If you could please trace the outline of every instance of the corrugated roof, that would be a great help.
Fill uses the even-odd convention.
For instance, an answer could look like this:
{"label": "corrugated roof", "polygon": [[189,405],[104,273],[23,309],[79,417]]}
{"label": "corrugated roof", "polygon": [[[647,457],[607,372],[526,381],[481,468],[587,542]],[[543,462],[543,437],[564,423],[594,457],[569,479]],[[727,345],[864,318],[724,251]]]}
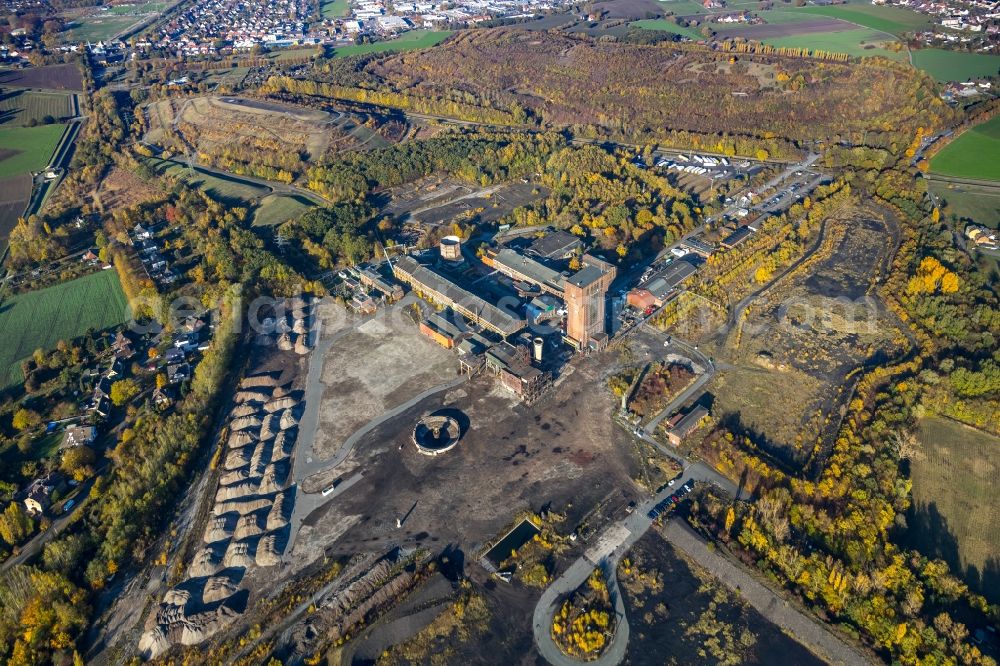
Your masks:
{"label": "corrugated roof", "polygon": [[537,284],[544,285],[562,291],[565,278],[560,272],[548,267],[534,259],[523,255],[509,248],[501,248],[493,259],[495,263],[507,267]]}
{"label": "corrugated roof", "polygon": [[473,316],[484,324],[504,335],[509,335],[524,327],[525,320],[514,316],[461,287],[446,277],[419,263],[411,257],[402,257],[395,262],[393,269],[397,276],[401,274],[408,276],[410,280],[435,292],[449,302],[441,304],[455,306],[459,312]]}

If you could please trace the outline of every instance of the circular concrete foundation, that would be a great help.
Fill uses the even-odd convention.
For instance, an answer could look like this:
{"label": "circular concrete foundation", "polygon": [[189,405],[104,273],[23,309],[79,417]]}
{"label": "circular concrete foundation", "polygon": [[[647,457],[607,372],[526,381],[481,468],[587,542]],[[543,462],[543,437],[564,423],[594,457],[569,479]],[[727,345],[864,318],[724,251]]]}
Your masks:
{"label": "circular concrete foundation", "polygon": [[424,455],[435,456],[451,450],[456,446],[460,438],[461,431],[458,421],[450,416],[436,415],[427,415],[420,419],[414,429],[412,437],[418,452]]}

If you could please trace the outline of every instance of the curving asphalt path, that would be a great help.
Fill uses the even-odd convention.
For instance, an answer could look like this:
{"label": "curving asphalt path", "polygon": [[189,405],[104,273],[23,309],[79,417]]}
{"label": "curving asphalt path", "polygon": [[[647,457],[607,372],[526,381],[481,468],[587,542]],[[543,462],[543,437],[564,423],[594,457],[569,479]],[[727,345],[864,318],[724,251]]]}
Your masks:
{"label": "curving asphalt path", "polygon": [[691,465],[676,479],[673,486],[664,488],[639,504],[632,513],[605,529],[590,548],[544,591],[534,610],[532,623],[536,647],[543,658],[554,666],[579,666],[580,661],[564,654],[552,640],[550,632],[553,617],[561,600],[582,585],[595,568],[603,569],[608,585],[609,595],[615,607],[616,619],[616,630],[603,654],[597,659],[586,663],[598,666],[615,666],[623,660],[626,654],[630,632],[624,602],[616,576],[618,561],[648,530],[654,521],[647,515],[651,508],[674,493],[684,482],[700,480],[698,465]]}

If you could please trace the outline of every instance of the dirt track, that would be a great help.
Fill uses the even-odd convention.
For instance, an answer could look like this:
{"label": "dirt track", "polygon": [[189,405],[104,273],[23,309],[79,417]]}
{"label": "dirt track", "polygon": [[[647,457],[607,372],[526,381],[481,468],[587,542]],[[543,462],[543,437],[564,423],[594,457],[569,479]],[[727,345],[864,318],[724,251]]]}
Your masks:
{"label": "dirt track", "polygon": [[755,579],[737,565],[708,547],[681,520],[672,520],[662,531],[669,542],[692,558],[702,567],[726,585],[737,592],[766,618],[777,625],[831,665],[868,666],[874,663],[866,654],[829,630],[818,620],[805,615]]}

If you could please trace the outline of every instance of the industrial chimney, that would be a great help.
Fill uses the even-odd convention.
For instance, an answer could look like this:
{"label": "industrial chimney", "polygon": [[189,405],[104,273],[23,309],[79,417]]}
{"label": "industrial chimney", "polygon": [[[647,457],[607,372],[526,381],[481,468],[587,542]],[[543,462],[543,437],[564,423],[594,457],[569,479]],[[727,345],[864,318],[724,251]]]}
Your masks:
{"label": "industrial chimney", "polygon": [[543,355],[544,339],[540,337],[535,337],[533,340],[533,358],[536,363],[541,363]]}

